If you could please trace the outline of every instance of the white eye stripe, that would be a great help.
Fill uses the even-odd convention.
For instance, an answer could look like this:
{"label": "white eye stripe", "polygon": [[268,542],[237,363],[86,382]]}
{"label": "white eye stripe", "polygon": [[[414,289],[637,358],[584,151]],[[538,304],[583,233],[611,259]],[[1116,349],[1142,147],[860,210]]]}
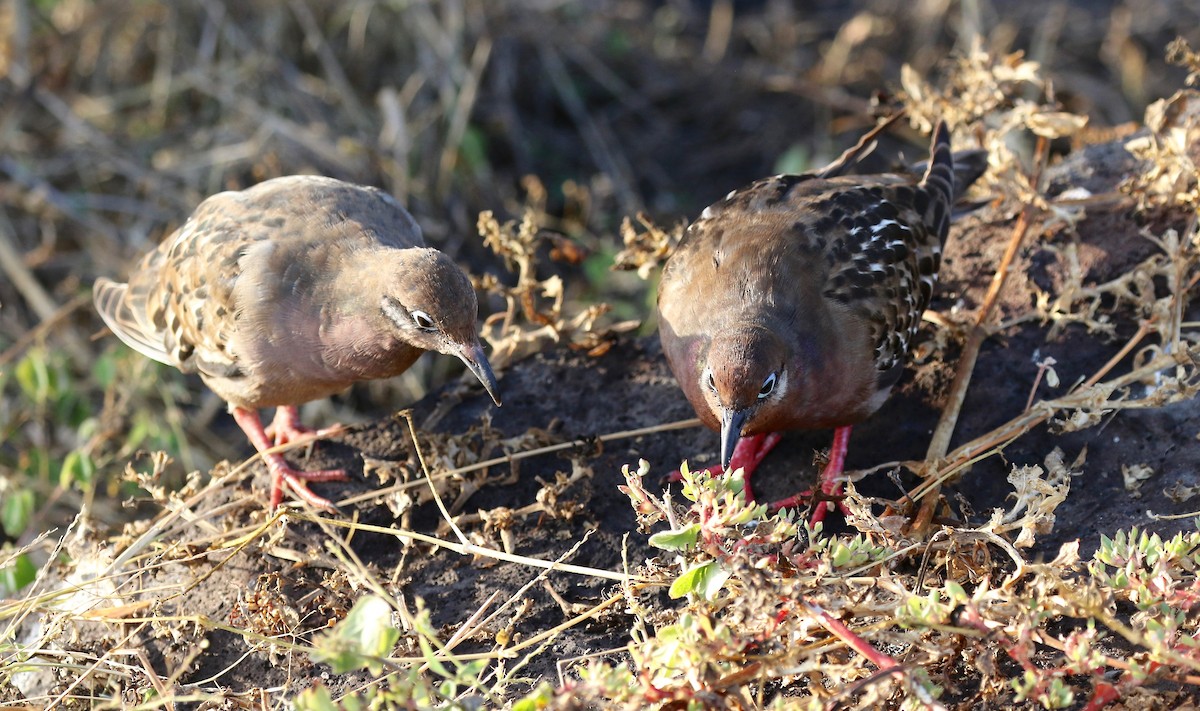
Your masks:
{"label": "white eye stripe", "polygon": [[382,298],[381,307],[386,316],[399,327],[403,327],[404,324],[410,320],[409,315],[398,301],[392,298],[386,296]]}
{"label": "white eye stripe", "polygon": [[436,323],[427,312],[415,309],[409,310],[397,300],[388,296],[384,296],[381,302],[381,308],[384,313],[397,327],[402,329],[415,327],[419,330],[425,332],[435,332],[439,330]]}

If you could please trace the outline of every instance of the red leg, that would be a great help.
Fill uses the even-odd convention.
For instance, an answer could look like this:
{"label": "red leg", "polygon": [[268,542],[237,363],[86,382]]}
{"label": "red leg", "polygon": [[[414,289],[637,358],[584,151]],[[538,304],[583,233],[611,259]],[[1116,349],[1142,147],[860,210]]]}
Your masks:
{"label": "red leg", "polygon": [[[325,481],[344,480],[348,477],[343,470],[302,471],[291,467],[280,453],[262,454],[272,475],[270,507],[272,511],[281,503],[285,485],[294,494],[314,507],[333,512],[337,510],[332,503],[312,492],[307,486],[306,481]],[[260,454],[272,448],[272,444],[255,411],[234,406],[230,412]],[[299,436],[301,428],[296,413],[296,408],[279,408],[271,428],[274,432],[275,441],[280,444]],[[282,420],[279,412],[291,410],[284,413]]]}
{"label": "red leg", "polygon": [[[840,478],[844,470],[845,459],[847,455],[851,426],[842,426],[835,430],[828,463],[822,472],[820,478],[820,488],[825,497],[832,498],[839,496],[842,491],[842,483]],[[821,500],[813,512],[810,520],[813,525],[823,520],[828,511],[832,510],[833,501]],[[846,512],[843,504],[842,511]]]}
{"label": "red leg", "polygon": [[[728,471],[733,472],[740,468],[743,472],[744,490],[747,503],[754,503],[755,499],[751,485],[751,478],[754,472],[771,450],[782,440],[779,433],[771,433],[747,436],[739,439],[732,454]],[[706,469],[710,476],[719,476],[727,471],[718,463]],[[680,471],[674,471],[668,477],[668,481],[677,482],[681,480]]]}
{"label": "red leg", "polygon": [[[729,471],[743,470],[747,503],[752,503],[756,500],[751,487],[751,476],[767,455],[781,440],[781,435],[775,432],[740,438],[731,457]],[[826,499],[835,498],[841,494],[842,488],[841,476],[843,472],[851,429],[851,425],[835,429],[829,460],[819,477],[820,489]],[[773,502],[768,505],[770,512],[776,512],[784,508],[797,508],[806,504],[813,498],[813,491],[807,490]],[[823,520],[833,505],[832,501],[822,500],[814,510],[810,520],[813,525]],[[710,475],[715,476],[725,472],[720,465],[706,468]],[[679,471],[668,476],[670,481],[679,481]]]}
{"label": "red leg", "polygon": [[297,406],[281,406],[276,408],[275,414],[272,422],[264,431],[267,437],[272,438],[276,446],[297,440],[304,437],[324,438],[336,434],[342,426],[337,425],[317,430],[305,426],[301,423]]}
{"label": "red leg", "polygon": [[[729,472],[735,471],[739,468],[743,469],[743,476],[747,501],[752,503],[755,499],[749,485],[750,477],[766,456],[781,440],[781,436],[777,433],[769,433],[740,438],[731,457]],[[725,469],[718,464],[704,468],[711,476],[718,476],[724,473]],[[667,477],[669,482],[681,482],[681,475],[679,471],[674,471]]]}
{"label": "red leg", "polygon": [[730,459],[729,473],[742,469],[745,488],[745,496],[747,503],[754,503],[755,499],[751,485],[751,479],[752,475],[770,451],[782,440],[779,433],[772,432],[740,438]]}

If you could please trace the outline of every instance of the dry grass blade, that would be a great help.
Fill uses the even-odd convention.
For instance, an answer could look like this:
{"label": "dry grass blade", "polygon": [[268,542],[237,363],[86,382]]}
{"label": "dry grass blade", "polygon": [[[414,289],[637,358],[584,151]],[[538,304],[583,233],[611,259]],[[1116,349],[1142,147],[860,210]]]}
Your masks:
{"label": "dry grass blade", "polygon": [[308,514],[297,514],[298,519],[319,522],[329,527],[380,534],[403,540],[409,540],[429,544],[465,556],[477,556],[506,562],[517,563],[543,569],[560,571],[577,575],[593,577],[622,582],[639,579],[634,576],[616,572],[567,564],[561,564],[527,556],[516,555],[468,543],[455,543],[417,532],[330,519]]}
{"label": "dry grass blade", "polygon": [[[435,472],[429,478],[434,481],[477,471],[534,457],[575,449],[585,450],[598,441],[603,443],[635,438],[657,433],[697,427],[702,423],[696,418],[690,418],[685,420],[624,431],[599,435],[593,439],[581,439],[550,445],[527,451],[515,452],[446,471]],[[424,481],[404,482],[370,492],[342,499],[338,504],[344,506],[374,500],[398,491],[424,486]]]}

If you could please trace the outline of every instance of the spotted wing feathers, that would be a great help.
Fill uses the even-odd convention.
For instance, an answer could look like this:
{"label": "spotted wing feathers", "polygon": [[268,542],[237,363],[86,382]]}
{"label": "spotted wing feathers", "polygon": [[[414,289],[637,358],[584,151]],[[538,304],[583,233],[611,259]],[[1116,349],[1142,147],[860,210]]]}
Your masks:
{"label": "spotted wing feathers", "polygon": [[[899,374],[909,344],[932,297],[955,196],[966,186],[956,186],[956,172],[947,127],[940,123],[933,137],[930,157],[923,176],[886,174],[824,177],[818,174],[777,176],[760,180],[707,208],[693,229],[697,236],[731,232],[734,225],[770,219],[785,226],[786,237],[804,262],[822,261],[824,284],[821,295],[869,323],[880,384],[890,385]],[[970,180],[976,178],[986,164],[972,153]]]}
{"label": "spotted wing feathers", "polygon": [[831,196],[829,202],[836,206],[832,214],[842,218],[827,224],[834,237],[827,255],[830,267],[826,296],[851,308],[870,323],[875,351],[875,363],[884,385],[890,385],[899,375],[908,348],[920,325],[921,315],[930,302],[941,262],[942,246],[948,232],[955,191],[955,175],[947,128],[940,123],[934,135],[929,165],[920,182],[864,185]]}

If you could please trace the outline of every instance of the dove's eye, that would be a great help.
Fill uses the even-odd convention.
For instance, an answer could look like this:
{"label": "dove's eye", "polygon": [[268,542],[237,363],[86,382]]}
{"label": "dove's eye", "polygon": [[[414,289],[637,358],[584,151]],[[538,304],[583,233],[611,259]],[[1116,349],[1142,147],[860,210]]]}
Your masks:
{"label": "dove's eye", "polygon": [[436,327],[433,321],[426,312],[414,310],[411,313],[413,320],[419,329],[423,331],[432,331],[436,329]]}
{"label": "dove's eye", "polygon": [[777,381],[777,377],[776,373],[771,373],[764,381],[762,386],[758,394],[758,399],[763,399],[770,395],[770,394],[774,389]]}

